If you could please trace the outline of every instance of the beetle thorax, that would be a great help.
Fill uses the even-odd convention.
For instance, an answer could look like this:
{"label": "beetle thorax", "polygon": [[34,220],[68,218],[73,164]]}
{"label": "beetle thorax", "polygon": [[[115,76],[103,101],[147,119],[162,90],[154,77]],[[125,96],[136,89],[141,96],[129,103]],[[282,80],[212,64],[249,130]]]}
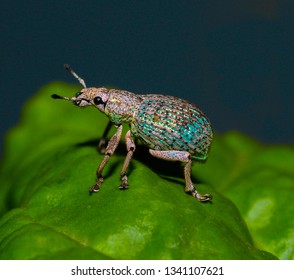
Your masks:
{"label": "beetle thorax", "polygon": [[112,90],[109,91],[109,97],[107,101],[104,114],[105,113],[113,123],[118,124],[124,123],[128,123],[132,122],[136,112],[136,109],[141,100],[140,96],[134,94],[130,92],[126,91],[112,89]]}

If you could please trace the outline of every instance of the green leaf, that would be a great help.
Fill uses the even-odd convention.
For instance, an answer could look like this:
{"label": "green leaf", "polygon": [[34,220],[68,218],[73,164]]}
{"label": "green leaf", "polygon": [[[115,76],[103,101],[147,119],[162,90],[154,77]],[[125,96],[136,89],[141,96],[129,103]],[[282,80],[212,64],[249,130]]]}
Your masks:
{"label": "green leaf", "polygon": [[200,166],[198,173],[200,179],[210,184],[217,190],[233,201],[240,211],[247,225],[256,245],[260,248],[270,252],[282,259],[294,259],[294,205],[292,201],[294,196],[294,148],[290,146],[276,145],[262,145],[243,135],[237,132],[231,132],[216,139],[211,151],[209,160],[205,166]]}
{"label": "green leaf", "polygon": [[[88,189],[95,181],[95,170],[104,157],[96,152],[97,140],[102,134],[107,121],[106,117],[94,109],[79,110],[67,102],[52,100],[49,95],[56,92],[66,96],[72,96],[79,88],[61,83],[52,83],[45,87],[26,105],[20,124],[9,133],[6,140],[6,153],[1,169],[0,210],[3,214],[0,219],[0,259],[275,259],[274,256],[255,247],[245,224],[237,208],[227,199],[218,193],[208,184],[211,180],[203,180],[203,184],[198,184],[199,191],[203,193],[212,193],[214,197],[212,203],[201,203],[185,193],[182,167],[178,163],[167,162],[151,157],[146,149],[139,144],[129,170],[130,189],[125,191],[119,190],[119,172],[126,153],[123,142],[106,167],[104,183],[99,193],[89,196]],[[200,165],[195,164],[193,170],[194,182],[200,173]],[[210,177],[218,177],[211,169]],[[208,166],[202,173],[209,172]]]}

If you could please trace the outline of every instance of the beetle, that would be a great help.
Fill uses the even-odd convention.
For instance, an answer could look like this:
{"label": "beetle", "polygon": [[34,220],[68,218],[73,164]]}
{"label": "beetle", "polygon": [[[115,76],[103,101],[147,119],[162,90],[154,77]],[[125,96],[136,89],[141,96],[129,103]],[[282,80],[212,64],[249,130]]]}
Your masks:
{"label": "beetle", "polygon": [[128,124],[130,128],[125,136],[127,154],[120,173],[121,179],[120,189],[127,189],[129,185],[126,171],[136,148],[134,140],[136,138],[140,140],[142,144],[148,147],[151,155],[158,158],[170,161],[179,161],[184,163],[185,191],[202,202],[210,201],[212,198],[212,194],[207,194],[201,195],[196,189],[191,180],[191,174],[192,158],[201,163],[206,161],[213,137],[213,132],[210,122],[204,113],[195,105],[185,100],[173,96],[158,94],[147,94],[141,95],[132,93],[124,90],[112,89],[108,89],[104,87],[87,87],[84,80],[77,75],[69,65],[65,64],[64,66],[79,82],[84,88],[73,97],[69,98],[54,94],[51,97],[55,99],[61,99],[71,101],[78,107],[94,106],[109,118],[109,122],[98,145],[100,151],[104,150],[107,135],[113,123],[117,129],[115,133],[110,139],[105,149],[105,155],[96,172],[97,178],[96,182],[90,189],[91,193],[99,191],[103,180],[102,171],[119,144],[122,132],[123,124]]}

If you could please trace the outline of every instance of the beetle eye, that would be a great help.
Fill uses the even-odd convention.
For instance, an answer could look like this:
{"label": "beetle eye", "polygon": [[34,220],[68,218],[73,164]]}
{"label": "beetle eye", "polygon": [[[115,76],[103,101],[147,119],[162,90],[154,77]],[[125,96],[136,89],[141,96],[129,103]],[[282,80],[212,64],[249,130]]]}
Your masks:
{"label": "beetle eye", "polygon": [[100,96],[96,96],[93,100],[93,101],[95,105],[103,104],[105,102],[103,102],[101,97]]}

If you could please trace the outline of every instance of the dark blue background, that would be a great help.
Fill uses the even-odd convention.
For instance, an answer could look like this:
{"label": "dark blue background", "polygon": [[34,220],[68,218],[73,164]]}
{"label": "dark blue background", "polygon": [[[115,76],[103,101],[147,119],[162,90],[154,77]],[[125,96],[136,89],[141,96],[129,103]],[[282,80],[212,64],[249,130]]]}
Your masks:
{"label": "dark blue background", "polygon": [[220,132],[237,129],[266,143],[293,143],[294,65],[294,8],[293,1],[264,0],[142,1],[56,1],[7,1],[1,5],[1,141],[6,130],[18,122],[20,111],[23,103],[46,83],[56,80],[77,83],[63,68],[63,63],[68,63],[85,79],[88,86],[111,85],[137,93],[162,93],[174,95],[190,100],[198,105],[208,116],[213,124],[215,131]]}

